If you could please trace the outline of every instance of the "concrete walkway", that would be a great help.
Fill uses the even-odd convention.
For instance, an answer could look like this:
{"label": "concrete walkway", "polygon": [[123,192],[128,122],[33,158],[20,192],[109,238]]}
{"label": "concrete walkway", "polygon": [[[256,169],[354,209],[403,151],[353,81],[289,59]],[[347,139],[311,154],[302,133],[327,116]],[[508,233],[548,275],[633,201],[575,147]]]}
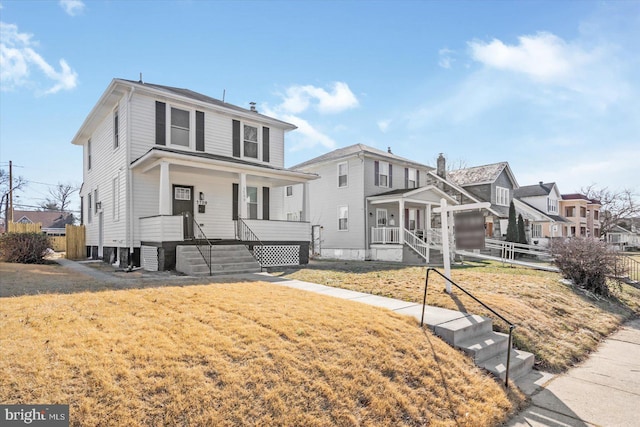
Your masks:
{"label": "concrete walkway", "polygon": [[[411,316],[420,321],[422,314],[422,304],[418,303],[413,303],[391,298],[323,285],[291,279],[277,277],[266,273],[255,273],[242,276],[252,280],[258,280],[292,288],[298,289],[358,302],[378,307],[382,307],[403,315]],[[472,314],[430,306],[426,306],[424,316],[424,324],[432,327],[463,318],[474,318]]]}
{"label": "concrete walkway", "polygon": [[540,388],[532,391],[532,405],[506,424],[510,427],[553,426],[571,426],[575,427],[596,426],[635,426],[640,426],[640,318],[627,323],[617,332],[604,341],[594,353],[584,363],[562,375],[548,381]]}

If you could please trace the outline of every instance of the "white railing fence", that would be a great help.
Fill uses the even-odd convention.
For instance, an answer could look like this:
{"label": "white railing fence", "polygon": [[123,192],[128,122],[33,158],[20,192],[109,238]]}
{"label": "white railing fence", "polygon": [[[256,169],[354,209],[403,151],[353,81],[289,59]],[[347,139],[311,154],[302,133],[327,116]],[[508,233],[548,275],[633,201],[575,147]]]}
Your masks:
{"label": "white railing fence", "polygon": [[371,229],[371,243],[376,244],[400,244],[400,227],[375,227]]}
{"label": "white railing fence", "polygon": [[404,242],[417,253],[429,263],[429,248],[426,242],[421,238],[407,229],[403,229]]}

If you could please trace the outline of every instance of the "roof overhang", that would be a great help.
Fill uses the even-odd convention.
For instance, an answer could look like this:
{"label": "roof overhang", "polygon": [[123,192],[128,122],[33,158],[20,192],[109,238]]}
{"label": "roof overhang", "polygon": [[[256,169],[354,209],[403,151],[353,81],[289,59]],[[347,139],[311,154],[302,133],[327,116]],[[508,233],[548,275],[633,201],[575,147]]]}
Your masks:
{"label": "roof overhang", "polygon": [[[402,200],[405,202],[421,204],[440,204],[440,200],[443,198],[454,205],[459,203],[452,197],[433,185],[412,189],[408,189],[404,192],[387,194],[376,195],[367,197],[366,200],[372,204],[377,204],[394,202]],[[430,193],[433,197],[429,199],[421,199],[420,196],[424,196],[426,193]]]}
{"label": "roof overhang", "polygon": [[269,179],[275,182],[279,185],[293,185],[307,182],[320,178],[315,174],[252,164],[231,159],[226,159],[222,156],[210,157],[202,157],[194,153],[169,151],[156,148],[153,148],[130,164],[130,169],[146,173],[160,166],[163,161],[173,165],[183,166],[188,168],[219,172],[223,172],[239,174],[242,173]]}

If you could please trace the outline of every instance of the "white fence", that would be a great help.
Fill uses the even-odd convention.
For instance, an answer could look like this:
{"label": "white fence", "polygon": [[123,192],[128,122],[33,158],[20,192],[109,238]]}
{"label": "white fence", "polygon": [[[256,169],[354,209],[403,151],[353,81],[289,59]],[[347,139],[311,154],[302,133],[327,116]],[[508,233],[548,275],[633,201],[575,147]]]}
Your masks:
{"label": "white fence", "polygon": [[400,244],[400,227],[375,227],[371,229],[371,244]]}

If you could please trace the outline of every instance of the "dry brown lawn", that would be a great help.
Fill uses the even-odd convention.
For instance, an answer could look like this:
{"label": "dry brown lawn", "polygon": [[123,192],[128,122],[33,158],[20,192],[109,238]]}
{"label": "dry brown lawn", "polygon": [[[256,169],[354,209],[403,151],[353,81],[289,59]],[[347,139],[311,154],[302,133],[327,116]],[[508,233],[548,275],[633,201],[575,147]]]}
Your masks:
{"label": "dry brown lawn", "polygon": [[[497,426],[522,405],[525,398],[516,391],[505,392],[503,386],[475,367],[469,359],[426,331],[420,329],[414,320],[374,307],[264,283],[216,283],[205,285],[150,287],[139,289],[84,291],[78,281],[76,293],[63,287],[62,292],[0,298],[0,402],[7,404],[26,403],[69,403],[71,424],[86,426],[238,425],[353,426],[404,425]],[[20,269],[11,280],[39,283],[45,292],[45,281],[64,278],[66,270],[51,265]],[[11,284],[5,274],[7,267],[0,264],[3,286]],[[82,280],[74,273],[71,280]]]}
{"label": "dry brown lawn", "polygon": [[[483,262],[452,269],[452,279],[461,286],[517,325],[514,335],[516,347],[535,353],[537,366],[541,369],[553,372],[560,372],[585,359],[601,340],[619,327],[625,320],[640,314],[640,290],[627,285],[616,288],[614,299],[596,299],[571,286],[560,283],[561,275],[524,268],[505,266],[499,263]],[[422,302],[426,269],[422,267],[413,267],[367,262],[314,261],[308,268],[286,270],[275,274],[286,277],[416,302]],[[452,296],[444,292],[445,284],[444,280],[431,273],[426,304],[489,316],[494,319],[494,326],[506,332],[507,326],[481,306],[455,288]]]}

